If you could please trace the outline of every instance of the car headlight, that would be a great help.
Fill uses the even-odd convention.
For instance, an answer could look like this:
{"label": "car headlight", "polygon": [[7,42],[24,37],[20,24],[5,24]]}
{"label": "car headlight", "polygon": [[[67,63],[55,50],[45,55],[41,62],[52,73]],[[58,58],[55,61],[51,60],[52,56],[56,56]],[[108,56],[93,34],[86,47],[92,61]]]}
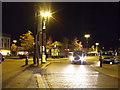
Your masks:
{"label": "car headlight", "polygon": [[75,59],[73,58],[75,57],[71,56],[69,57],[71,61]]}
{"label": "car headlight", "polygon": [[83,61],[86,59],[84,57],[80,57],[80,60]]}

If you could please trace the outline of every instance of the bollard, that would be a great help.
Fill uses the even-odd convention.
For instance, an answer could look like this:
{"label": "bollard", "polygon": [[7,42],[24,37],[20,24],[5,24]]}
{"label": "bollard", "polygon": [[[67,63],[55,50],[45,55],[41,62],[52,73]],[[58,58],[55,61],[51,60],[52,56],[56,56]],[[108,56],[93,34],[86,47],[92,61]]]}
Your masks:
{"label": "bollard", "polygon": [[102,60],[100,60],[100,67],[102,67]]}
{"label": "bollard", "polygon": [[43,54],[42,57],[42,63],[45,63],[46,61],[46,55]]}
{"label": "bollard", "polygon": [[100,54],[100,60],[99,58],[100,62],[100,67],[102,67],[102,56]]}
{"label": "bollard", "polygon": [[25,57],[26,61],[25,59],[25,65],[28,65],[28,56]]}

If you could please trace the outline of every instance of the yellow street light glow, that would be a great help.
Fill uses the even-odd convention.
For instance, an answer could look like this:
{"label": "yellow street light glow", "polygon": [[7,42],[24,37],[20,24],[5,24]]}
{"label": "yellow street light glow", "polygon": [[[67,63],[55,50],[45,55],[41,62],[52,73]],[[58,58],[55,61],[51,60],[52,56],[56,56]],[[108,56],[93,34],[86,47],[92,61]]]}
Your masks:
{"label": "yellow street light glow", "polygon": [[99,45],[99,43],[94,43],[97,45]]}
{"label": "yellow street light glow", "polygon": [[90,36],[90,34],[88,34],[84,35],[85,38],[89,38]]}
{"label": "yellow street light glow", "polygon": [[46,16],[51,17],[51,13],[50,12],[46,12]]}
{"label": "yellow street light glow", "polygon": [[14,43],[18,42],[16,41],[18,40],[13,40]]}
{"label": "yellow street light glow", "polygon": [[41,16],[46,17],[44,18],[48,17],[51,17],[51,13],[49,12],[41,12]]}

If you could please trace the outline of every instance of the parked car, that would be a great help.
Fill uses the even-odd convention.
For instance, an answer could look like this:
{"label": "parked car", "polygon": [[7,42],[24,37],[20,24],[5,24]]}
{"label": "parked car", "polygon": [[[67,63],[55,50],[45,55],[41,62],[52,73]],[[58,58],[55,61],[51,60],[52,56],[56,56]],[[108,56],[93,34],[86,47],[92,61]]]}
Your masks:
{"label": "parked car", "polygon": [[28,55],[28,51],[18,51],[17,54],[18,55],[20,59],[26,58]]}
{"label": "parked car", "polygon": [[101,59],[103,63],[110,64],[110,63],[114,64],[115,58],[115,56],[113,52],[102,52],[101,55]]}
{"label": "parked car", "polygon": [[114,63],[118,64],[119,62],[120,64],[120,53],[119,53],[117,54],[116,54],[114,58],[115,58]]}
{"label": "parked car", "polygon": [[85,64],[86,62],[86,53],[82,51],[77,51],[73,52],[70,52],[69,58],[71,62],[72,63],[81,64]]}
{"label": "parked car", "polygon": [[3,60],[4,62],[4,57],[0,52],[0,64]]}

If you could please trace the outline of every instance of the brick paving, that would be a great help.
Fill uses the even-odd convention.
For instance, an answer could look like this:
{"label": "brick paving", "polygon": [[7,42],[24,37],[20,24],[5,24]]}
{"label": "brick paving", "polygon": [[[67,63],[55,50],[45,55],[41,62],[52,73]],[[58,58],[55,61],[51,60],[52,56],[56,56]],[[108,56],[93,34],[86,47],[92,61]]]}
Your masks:
{"label": "brick paving", "polygon": [[[118,87],[118,83],[117,79],[112,78],[108,77],[105,75],[94,70],[87,65],[86,66],[84,65],[74,65],[74,66],[65,64],[60,66],[60,63],[59,64],[55,63],[56,64],[51,65],[46,68],[46,73],[45,71],[44,76],[47,82],[49,87],[52,88],[116,88]],[[60,69],[59,69],[55,66],[59,66],[59,68],[62,68]],[[55,67],[55,68],[53,71],[52,69]],[[109,81],[114,81],[112,82]]]}

